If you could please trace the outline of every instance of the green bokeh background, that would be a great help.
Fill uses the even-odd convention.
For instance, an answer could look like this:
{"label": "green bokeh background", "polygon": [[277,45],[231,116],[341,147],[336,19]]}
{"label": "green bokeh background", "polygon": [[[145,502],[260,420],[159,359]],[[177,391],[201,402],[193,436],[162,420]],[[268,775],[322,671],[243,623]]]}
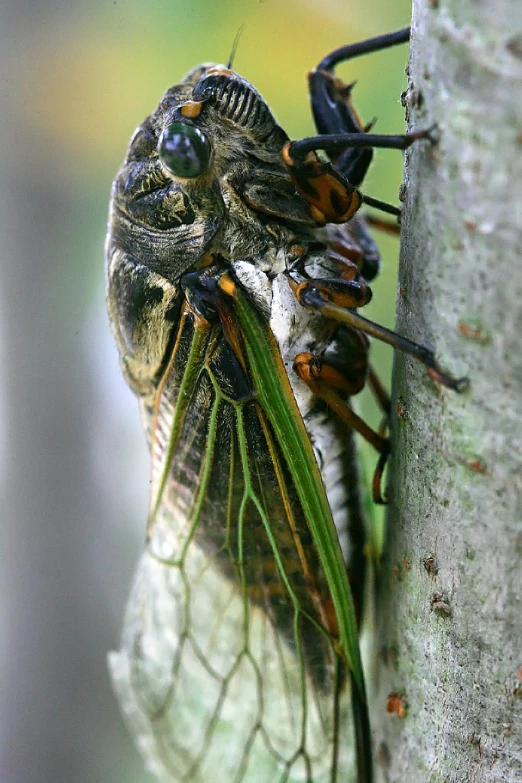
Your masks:
{"label": "green bokeh background", "polygon": [[[306,72],[334,47],[407,25],[410,12],[409,0],[332,0],[328,3],[276,0],[89,0],[2,0],[0,4],[2,93],[0,161],[3,193],[0,205],[0,354],[3,369],[0,396],[1,571],[0,702],[0,780],[4,783],[117,783],[149,780],[121,722],[107,677],[105,655],[117,642],[124,603],[143,538],[147,512],[148,464],[135,402],[120,377],[104,309],[102,251],[109,189],[134,127],[153,109],[165,89],[200,61],[226,62],[238,27],[245,24],[234,67],[258,87],[291,137],[313,134],[306,90]],[[398,97],[405,86],[406,49],[402,48],[351,62],[338,70],[346,80],[358,79],[354,97],[364,121],[378,117],[377,132],[400,132],[405,124]],[[392,326],[396,291],[397,242],[379,237],[385,266],[365,315]],[[396,203],[402,172],[401,153],[380,151],[364,186],[368,194]],[[373,358],[383,380],[390,378],[390,349],[374,346]]]}

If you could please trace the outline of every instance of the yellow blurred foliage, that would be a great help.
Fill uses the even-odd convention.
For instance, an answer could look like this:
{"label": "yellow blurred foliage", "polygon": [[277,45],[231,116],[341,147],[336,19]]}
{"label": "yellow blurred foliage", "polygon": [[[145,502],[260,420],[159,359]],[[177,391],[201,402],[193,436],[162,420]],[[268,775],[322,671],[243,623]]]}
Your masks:
{"label": "yellow blurred foliage", "polygon": [[[171,25],[164,27],[165,11],[156,19],[153,13],[131,15],[119,31],[116,16],[107,12],[107,25],[78,25],[62,31],[60,48],[56,48],[56,39],[34,34],[38,42],[31,66],[31,80],[34,90],[32,103],[22,105],[41,143],[59,147],[60,154],[74,159],[81,169],[117,162],[123,155],[128,138],[133,129],[156,104],[164,90],[200,61],[226,61],[239,25],[245,24],[234,66],[257,86],[268,101],[282,125],[293,136],[313,131],[308,105],[306,74],[328,51],[347,42],[381,31],[380,27],[370,31],[361,3],[344,15],[339,3],[327,14],[320,3],[275,2],[254,3],[225,3],[217,26],[215,17],[186,19],[178,27],[173,7]],[[372,74],[371,58],[363,58],[350,68],[360,77]]]}

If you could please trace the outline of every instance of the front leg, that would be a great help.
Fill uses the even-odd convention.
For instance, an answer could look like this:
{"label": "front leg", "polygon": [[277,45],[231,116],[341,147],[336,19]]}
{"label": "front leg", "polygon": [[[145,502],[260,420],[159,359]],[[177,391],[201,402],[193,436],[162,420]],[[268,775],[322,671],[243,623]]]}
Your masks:
{"label": "front leg", "polygon": [[320,159],[314,151],[302,156],[293,154],[293,142],[287,142],[283,148],[282,155],[296,189],[308,205],[310,213],[318,225],[329,223],[345,223],[357,212],[363,201],[362,195],[358,189],[350,184],[346,178],[329,163]]}
{"label": "front leg", "polygon": [[364,196],[336,167],[318,157],[316,150],[325,150],[331,157],[351,149],[364,149],[373,147],[405,150],[417,140],[424,139],[434,140],[434,127],[426,130],[400,135],[380,135],[361,132],[322,135],[286,143],[281,153],[297,190],[309,205],[311,214],[320,225],[346,222],[355,214],[363,202],[390,214],[400,216],[400,209],[394,206],[368,196]]}
{"label": "front leg", "polygon": [[[351,100],[351,92],[354,84],[344,84],[334,73],[335,66],[339,63],[360,55],[382,50],[409,40],[410,34],[408,27],[389,34],[342,47],[325,57],[309,75],[309,84],[312,112],[319,135],[287,144],[283,151],[283,157],[298,191],[309,204],[311,213],[320,225],[326,222],[340,223],[350,219],[363,201],[375,208],[400,218],[400,210],[394,206],[362,194],[357,190],[364,178],[372,160],[374,147],[405,149],[417,139],[431,138],[432,130],[393,136],[377,135],[368,133],[374,123],[363,124]],[[318,149],[326,151],[333,168],[321,160],[315,153]]]}
{"label": "front leg", "polygon": [[[318,134],[327,135],[349,133],[367,133],[374,123],[364,126],[351,100],[351,94],[354,84],[345,84],[337,77],[329,71],[314,69],[308,77],[311,107]],[[343,174],[350,183],[356,187],[360,186],[373,159],[373,151],[370,146],[363,148],[353,148],[342,151],[333,151],[328,155],[336,169]]]}

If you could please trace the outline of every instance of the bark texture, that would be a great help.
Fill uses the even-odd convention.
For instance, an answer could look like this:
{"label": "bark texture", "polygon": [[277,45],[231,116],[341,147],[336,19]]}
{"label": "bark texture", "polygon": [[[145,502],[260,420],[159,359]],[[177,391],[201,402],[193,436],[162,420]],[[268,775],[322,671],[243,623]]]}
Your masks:
{"label": "bark texture", "polygon": [[407,156],[397,331],[434,347],[445,370],[470,379],[470,391],[461,395],[435,385],[421,366],[398,355],[394,371],[393,454],[388,522],[388,542],[381,577],[379,604],[380,667],[374,722],[381,780],[422,783],[522,781],[522,309],[522,3],[513,0],[414,0],[413,36],[406,105],[410,128],[440,125],[439,145],[417,144]]}

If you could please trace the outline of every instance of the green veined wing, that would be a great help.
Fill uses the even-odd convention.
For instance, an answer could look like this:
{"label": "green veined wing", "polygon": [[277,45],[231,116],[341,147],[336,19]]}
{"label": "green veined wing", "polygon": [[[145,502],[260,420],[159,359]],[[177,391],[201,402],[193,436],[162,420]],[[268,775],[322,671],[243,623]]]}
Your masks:
{"label": "green veined wing", "polygon": [[[352,697],[356,706],[356,728],[368,742],[364,697],[354,614],[342,556],[319,470],[278,351],[267,324],[237,286],[219,322],[208,322],[184,304],[173,348],[158,387],[152,419],[152,499],[148,538],[128,607],[121,652],[111,654],[112,675],[126,718],[151,769],[162,779],[198,783],[205,781],[303,781],[321,783],[349,780],[354,761]],[[365,763],[364,750],[359,758],[359,774]]]}

